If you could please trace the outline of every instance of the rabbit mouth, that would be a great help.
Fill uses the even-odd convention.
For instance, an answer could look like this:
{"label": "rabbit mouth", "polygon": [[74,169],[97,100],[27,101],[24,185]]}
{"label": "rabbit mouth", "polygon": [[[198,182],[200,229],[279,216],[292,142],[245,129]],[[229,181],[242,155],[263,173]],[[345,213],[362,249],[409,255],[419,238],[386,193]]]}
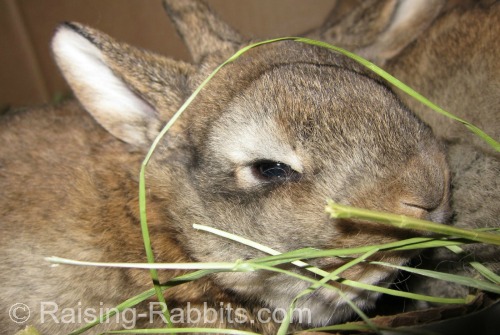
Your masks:
{"label": "rabbit mouth", "polygon": [[[353,282],[360,282],[366,285],[374,285],[382,287],[389,287],[397,276],[397,272],[392,268],[376,264],[370,264],[371,261],[380,261],[399,265],[408,261],[408,254],[387,252],[373,255],[366,261],[353,266],[342,272],[336,277],[326,283],[331,287],[319,287],[311,293],[298,299],[296,304],[297,316],[293,318],[294,323],[301,327],[319,327],[346,321],[355,315],[353,310],[347,301],[350,301],[363,310],[373,308],[381,293],[353,285]],[[216,275],[216,280],[219,285],[245,300],[257,301],[275,310],[287,311],[292,301],[305,290],[311,287],[311,282],[305,281],[282,274],[257,271],[248,273],[221,273]],[[309,261],[309,264],[330,273],[348,263],[352,259],[338,258],[323,258]],[[308,270],[291,266],[287,269],[308,277],[314,276]],[[306,319],[305,315],[311,316]]]}
{"label": "rabbit mouth", "polygon": [[[370,309],[374,307],[381,293],[367,289],[352,286],[351,283],[354,282],[386,288],[392,284],[397,276],[398,271],[388,267],[366,263],[361,263],[346,270],[339,275],[340,279],[330,281],[326,283],[336,289],[323,287],[319,288],[307,296],[303,297],[298,304],[302,310],[309,310],[312,316],[311,325],[317,327],[346,321],[356,314],[348,302],[351,302],[363,310]],[[380,256],[370,259],[370,261],[380,260],[394,264],[404,264],[409,259],[405,257],[391,257],[391,260],[383,259],[387,257]],[[331,273],[349,261],[336,258],[330,265],[321,268],[324,270]]]}

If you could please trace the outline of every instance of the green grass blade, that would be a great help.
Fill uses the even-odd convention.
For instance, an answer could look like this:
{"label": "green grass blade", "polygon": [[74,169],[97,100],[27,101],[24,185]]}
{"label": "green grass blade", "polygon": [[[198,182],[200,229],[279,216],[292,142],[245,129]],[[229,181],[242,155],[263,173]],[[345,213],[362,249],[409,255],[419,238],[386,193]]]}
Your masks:
{"label": "green grass blade", "polygon": [[495,140],[479,128],[471,123],[460,118],[444,110],[444,109],[433,103],[419,93],[374,64],[363,58],[342,48],[337,47],[324,42],[303,38],[291,37],[292,40],[329,49],[340,53],[358,62],[390,83],[423,104],[429,107],[436,112],[461,123],[474,133],[481,138],[497,151],[500,151],[500,143]]}
{"label": "green grass blade", "polygon": [[[304,330],[304,333],[310,332],[314,333],[319,332],[336,332],[340,332],[348,334],[353,334],[352,331],[356,331],[362,334],[367,334],[366,332],[370,330],[368,326],[364,324],[358,323],[344,323],[346,324],[335,325],[320,327]],[[397,328],[396,331],[398,335],[403,333],[410,335],[440,335],[438,333],[421,329],[401,328]],[[396,329],[387,327],[377,326],[380,331],[383,331],[383,334],[393,334]]]}
{"label": "green grass blade", "polygon": [[389,263],[383,262],[370,262],[370,264],[373,264],[385,266],[401,270],[408,272],[417,274],[432,278],[455,283],[465,286],[476,288],[485,291],[500,294],[500,285],[495,284],[488,282],[479,280],[469,277],[461,276],[453,274],[429,270],[410,267],[404,266],[400,266]]}
{"label": "green grass blade", "polygon": [[341,331],[345,332],[350,331],[357,331],[361,332],[363,331],[365,332],[370,330],[370,329],[366,324],[356,323],[348,323],[344,324],[336,325],[321,327],[319,327],[306,330],[303,332],[317,332],[336,331],[338,332]]}
{"label": "green grass blade", "polygon": [[424,249],[455,245],[463,244],[463,242],[457,241],[450,241],[441,239],[427,238],[413,238],[404,240],[378,245],[372,245],[352,248],[336,249],[323,250],[311,249],[302,249],[289,252],[274,256],[262,257],[251,261],[254,262],[263,262],[270,266],[275,266],[280,264],[289,263],[299,259],[308,259],[330,257],[336,257],[347,256],[365,253],[374,248],[384,251],[398,251],[405,250]]}
{"label": "green grass blade", "polygon": [[[213,273],[218,272],[213,270],[201,270],[182,275],[174,278],[165,283],[160,285],[162,291],[164,291],[171,287],[202,278]],[[152,288],[124,301],[114,308],[120,312],[128,308],[132,308],[144,301],[152,297],[156,293],[155,288]],[[110,317],[114,316],[117,312],[112,309],[110,313],[104,314],[103,317],[76,330],[70,333],[69,335],[78,335],[84,332],[105,321]]]}
{"label": "green grass blade", "polygon": [[329,201],[325,210],[333,218],[355,218],[387,224],[400,228],[412,229],[452,236],[468,239],[473,241],[491,244],[500,245],[500,235],[481,231],[463,229],[456,227],[423,220],[411,217],[400,215],[352,207],[338,204]]}
{"label": "green grass blade", "polygon": [[189,334],[198,333],[214,334],[247,335],[260,335],[257,333],[232,329],[201,328],[173,328],[169,329],[161,328],[159,329],[136,329],[126,330],[108,331],[102,334],[164,334],[185,333]]}
{"label": "green grass blade", "polygon": [[[147,160],[145,165],[144,161],[141,167],[140,175],[139,190],[139,202],[140,220],[141,228],[145,250],[148,263],[155,263],[155,261],[151,243],[149,231],[147,223],[146,206],[145,170]],[[162,306],[168,306],[165,299],[160,286],[157,269],[150,269],[150,274],[154,287],[158,301],[164,305]],[[171,328],[175,327],[174,326],[171,321],[169,310],[168,308],[165,308],[163,312],[164,316],[167,321],[167,327]]]}
{"label": "green grass blade", "polygon": [[[479,262],[473,261],[468,263],[485,278],[498,285],[500,284],[500,276],[496,274],[492,271]],[[463,249],[457,246],[448,246],[447,248],[451,251],[458,255],[464,254],[465,252]]]}
{"label": "green grass blade", "polygon": [[155,294],[154,288],[128,299],[120,304],[114,307],[110,312],[105,314],[94,322],[89,323],[82,327],[68,334],[71,335],[78,335],[83,333],[88,330],[105,321],[116,314],[117,312],[121,312],[129,308],[133,307],[149,298]]}
{"label": "green grass blade", "polygon": [[478,262],[474,261],[475,262],[469,262],[470,265],[479,273],[485,278],[497,285],[500,285],[500,276],[495,273],[482,264]]}
{"label": "green grass blade", "polygon": [[388,288],[381,287],[360,282],[345,279],[340,282],[344,285],[380,293],[414,300],[431,302],[435,303],[450,304],[464,304],[469,301],[465,298],[444,298],[419,294],[408,292],[400,291]]}

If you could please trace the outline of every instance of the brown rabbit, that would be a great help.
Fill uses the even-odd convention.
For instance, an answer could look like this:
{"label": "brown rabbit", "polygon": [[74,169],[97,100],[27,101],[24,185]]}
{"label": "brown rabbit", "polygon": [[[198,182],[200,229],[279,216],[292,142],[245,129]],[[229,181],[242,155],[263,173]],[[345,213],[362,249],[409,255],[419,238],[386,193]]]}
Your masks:
{"label": "brown rabbit", "polygon": [[[148,216],[156,262],[233,261],[263,256],[262,252],[211,234],[192,229],[194,223],[207,225],[246,237],[284,253],[302,247],[336,248],[385,243],[412,236],[416,233],[355,220],[332,220],[323,212],[327,197],[341,203],[445,222],[449,215],[449,174],[442,145],[434,137],[429,127],[408,110],[385,85],[348,59],[321,48],[290,42],[281,42],[251,50],[215,76],[159,144],[147,171]],[[59,26],[52,43],[55,59],[79,100],[52,107],[10,112],[2,116],[0,133],[2,146],[0,165],[1,223],[0,247],[2,252],[0,334],[11,334],[27,324],[34,324],[43,334],[61,334],[76,329],[98,313],[152,287],[148,271],[50,265],[43,257],[54,255],[79,260],[111,262],[146,262],[138,214],[138,176],[140,163],[156,135],[183,102],[216,66],[248,42],[216,17],[203,3],[194,1],[165,1],[166,8],[189,48],[196,65],[176,61],[122,44],[95,30],[73,22]],[[219,273],[166,291],[170,309],[232,308],[233,316],[197,321],[177,320],[176,326],[222,327],[247,329],[272,335],[279,324],[258,319],[263,308],[270,312],[288,308],[293,298],[311,284],[282,274],[262,271],[247,273]],[[335,323],[348,319],[354,313],[335,292],[323,288],[297,302],[297,307],[310,312],[310,318],[294,318],[296,329]],[[345,278],[386,286],[395,278],[393,270],[363,263],[342,273]],[[164,326],[157,314],[155,322],[130,312],[121,319],[113,318],[96,329],[100,330],[134,326]],[[362,309],[372,308],[378,295],[344,286],[343,291]],[[392,252],[371,257],[402,265],[414,254]],[[346,261],[330,257],[309,262],[331,272]],[[161,282],[179,275],[181,271],[161,271]],[[308,272],[289,265],[284,268],[308,276]],[[149,310],[150,304],[142,304],[139,313]],[[234,315],[246,316],[235,324]]]}
{"label": "brown rabbit", "polygon": [[[477,125],[498,141],[500,137],[500,68],[498,64],[500,25],[500,2],[493,0],[471,1],[446,1],[442,0],[424,1],[370,1],[357,2],[340,0],[323,26],[308,35],[345,47],[362,54],[445,109]],[[453,224],[464,228],[500,227],[500,179],[500,155],[460,124],[430,111],[423,105],[400,93],[401,98],[421,117],[431,125],[434,132],[448,141],[448,154],[452,175],[452,201],[454,213]],[[483,262],[500,274],[500,252],[498,248],[479,246],[465,247],[471,255],[467,259],[462,255],[455,257],[450,252],[440,251],[429,260],[431,268],[452,268],[451,271],[463,272],[465,261],[472,258]],[[422,283],[427,294],[465,295],[464,288],[453,287],[448,283],[440,284],[428,281]]]}

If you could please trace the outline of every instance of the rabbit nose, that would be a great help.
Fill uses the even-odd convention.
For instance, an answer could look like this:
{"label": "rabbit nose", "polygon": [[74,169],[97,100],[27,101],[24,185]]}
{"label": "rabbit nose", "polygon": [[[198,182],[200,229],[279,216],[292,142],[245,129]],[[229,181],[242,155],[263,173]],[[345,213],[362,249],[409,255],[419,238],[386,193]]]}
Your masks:
{"label": "rabbit nose", "polygon": [[414,202],[403,200],[400,204],[400,209],[401,214],[408,216],[426,220],[429,215],[435,208],[429,208]]}
{"label": "rabbit nose", "polygon": [[408,200],[402,200],[400,203],[400,213],[404,215],[411,216],[419,219],[431,221],[440,223],[444,223],[449,220],[450,214],[450,208],[448,202],[443,199],[440,203],[432,204],[424,204],[424,202],[419,202]]}
{"label": "rabbit nose", "polygon": [[450,203],[450,174],[445,160],[445,156],[438,152],[436,155],[418,156],[410,162],[402,178],[393,184],[394,199],[397,210],[402,214],[425,220],[441,223],[445,223],[449,220],[451,212]]}

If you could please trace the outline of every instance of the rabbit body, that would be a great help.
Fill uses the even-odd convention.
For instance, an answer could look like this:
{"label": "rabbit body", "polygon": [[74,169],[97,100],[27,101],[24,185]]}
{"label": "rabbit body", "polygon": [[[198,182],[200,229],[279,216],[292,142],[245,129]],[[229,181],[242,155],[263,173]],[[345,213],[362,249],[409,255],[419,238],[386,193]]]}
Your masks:
{"label": "rabbit body", "polygon": [[[415,232],[360,221],[331,219],[323,212],[326,198],[345,204],[446,222],[449,217],[449,173],[442,145],[433,135],[429,127],[408,110],[386,86],[352,61],[321,48],[290,42],[283,42],[253,49],[222,69],[206,87],[160,141],[146,170],[148,223],[156,262],[231,262],[265,256],[262,252],[215,235],[193,229],[192,224],[202,224],[240,235],[282,252],[306,247],[335,248],[380,244],[414,236]],[[53,39],[54,56],[79,101],[50,107],[13,112],[2,115],[0,135],[3,146],[0,163],[2,284],[0,299],[7,310],[14,303],[24,303],[33,311],[28,322],[45,334],[70,332],[90,320],[70,312],[112,307],[152,286],[148,271],[53,265],[43,259],[48,256],[100,262],[146,262],[139,219],[138,198],[138,173],[145,154],[161,128],[207,75],[238,48],[248,43],[222,22],[200,1],[165,1],[166,9],[189,47],[196,65],[179,62],[125,45],[100,32],[76,23],[63,24]],[[311,284],[280,273],[260,271],[246,273],[219,273],[168,290],[165,295],[170,308],[185,311],[189,308],[232,306],[234,314],[246,315],[245,321],[235,324],[228,315],[211,321],[180,321],[177,326],[230,327],[274,334],[278,322],[256,322],[259,309],[286,310],[295,296]],[[311,311],[309,320],[294,319],[297,329],[340,322],[354,314],[335,291],[320,288],[313,295],[299,299],[296,306]],[[391,269],[362,263],[343,272],[341,277],[387,287],[396,274]],[[164,321],[155,309],[155,318],[111,319],[91,332],[130,326],[164,326]],[[363,309],[372,307],[378,295],[350,287],[343,287],[344,293]],[[371,259],[403,264],[414,255],[411,251],[372,255]],[[0,334],[11,334],[27,324],[15,322],[7,313],[0,313]],[[335,258],[309,261],[313,265],[332,271],[347,261]],[[179,275],[182,271],[160,271],[161,283]],[[309,277],[308,272],[287,264],[284,269]],[[138,311],[148,311],[150,299],[138,307]]]}

